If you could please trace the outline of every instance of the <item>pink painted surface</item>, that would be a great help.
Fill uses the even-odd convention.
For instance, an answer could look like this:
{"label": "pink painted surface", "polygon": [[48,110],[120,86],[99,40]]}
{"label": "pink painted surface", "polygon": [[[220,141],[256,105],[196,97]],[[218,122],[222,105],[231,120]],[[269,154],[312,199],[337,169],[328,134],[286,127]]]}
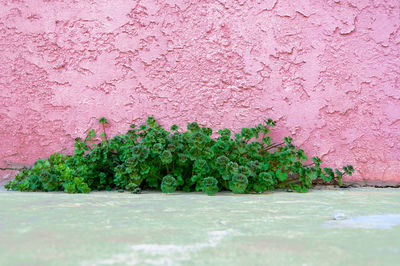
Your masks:
{"label": "pink painted surface", "polygon": [[[190,0],[139,1],[117,0],[70,0],[0,0],[0,166],[32,163],[39,157],[45,157],[56,151],[72,152],[73,138],[85,135],[88,129],[97,126],[96,120],[103,115],[110,121],[109,134],[124,133],[131,122],[140,123],[149,115],[154,115],[165,127],[175,123],[184,126],[190,120],[216,128],[229,127],[235,129],[256,124],[270,117],[279,122],[273,135],[278,138],[291,133],[296,143],[309,154],[321,156],[326,165],[337,167],[351,162],[357,170],[353,178],[348,180],[395,183],[400,181],[400,11],[398,0],[322,0],[318,1],[302,0],[228,0],[210,1]],[[3,178],[10,176],[3,170]]]}

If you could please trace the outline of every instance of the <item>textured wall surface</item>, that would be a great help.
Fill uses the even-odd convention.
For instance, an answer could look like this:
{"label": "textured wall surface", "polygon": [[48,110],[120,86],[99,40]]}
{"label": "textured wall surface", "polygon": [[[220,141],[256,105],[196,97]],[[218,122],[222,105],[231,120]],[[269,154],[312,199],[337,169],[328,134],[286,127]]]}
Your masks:
{"label": "textured wall surface", "polygon": [[[308,154],[321,156],[326,165],[336,167],[350,162],[358,171],[347,181],[400,182],[400,4],[398,0],[285,0],[209,0],[136,0],[0,0],[0,167],[29,164],[56,151],[72,152],[74,137],[85,135],[90,128],[97,127],[97,119],[104,115],[110,122],[109,135],[125,132],[131,122],[140,123],[149,115],[154,115],[165,127],[174,123],[183,126],[190,120],[215,128],[251,126],[269,117],[279,121],[273,136],[279,138],[291,133],[296,144],[302,147]],[[1,176],[5,178],[13,173],[2,171]]]}

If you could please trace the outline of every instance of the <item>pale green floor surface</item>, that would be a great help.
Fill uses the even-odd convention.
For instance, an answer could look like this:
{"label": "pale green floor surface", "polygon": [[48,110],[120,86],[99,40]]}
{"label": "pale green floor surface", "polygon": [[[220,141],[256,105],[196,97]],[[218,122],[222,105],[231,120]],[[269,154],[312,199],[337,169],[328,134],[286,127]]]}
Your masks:
{"label": "pale green floor surface", "polygon": [[0,192],[0,265],[247,265],[400,265],[400,189],[385,189],[361,188],[341,190],[315,190],[305,194],[282,192],[259,195],[236,195],[225,193],[209,196],[199,193],[177,193],[171,194],[151,193],[135,194],[111,192],[93,192],[89,194],[40,193]]}

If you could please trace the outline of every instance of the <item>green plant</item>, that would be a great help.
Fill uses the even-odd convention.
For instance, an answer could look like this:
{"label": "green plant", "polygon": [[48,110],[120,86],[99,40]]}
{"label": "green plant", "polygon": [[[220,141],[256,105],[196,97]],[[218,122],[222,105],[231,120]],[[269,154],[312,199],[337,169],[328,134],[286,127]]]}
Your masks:
{"label": "green plant", "polygon": [[70,193],[87,193],[93,190],[115,190],[137,193],[144,189],[161,190],[166,193],[171,193],[177,190],[189,191],[202,191],[210,196],[219,191],[230,190],[234,193],[247,193],[251,192],[262,193],[268,190],[279,189],[290,189],[300,192],[306,192],[317,179],[326,182],[335,182],[340,185],[344,174],[352,175],[354,169],[350,164],[342,168],[343,172],[339,169],[321,168],[321,160],[317,157],[312,158],[313,164],[303,165],[308,158],[303,150],[295,147],[292,138],[286,136],[282,143],[273,143],[268,134],[276,122],[270,119],[252,128],[244,128],[233,136],[229,129],[219,130],[216,138],[212,138],[213,130],[207,127],[201,127],[195,122],[187,124],[187,131],[179,131],[179,126],[173,125],[169,132],[149,116],[147,122],[139,126],[132,125],[126,134],[107,139],[105,127],[107,121],[103,116],[99,121],[103,130],[100,134],[100,140],[96,140],[96,133],[92,128],[84,140],[78,137],[75,141],[75,150],[73,155],[54,153],[48,158],[38,160],[31,169],[23,170],[5,186],[8,190],[31,191],[64,191]]}

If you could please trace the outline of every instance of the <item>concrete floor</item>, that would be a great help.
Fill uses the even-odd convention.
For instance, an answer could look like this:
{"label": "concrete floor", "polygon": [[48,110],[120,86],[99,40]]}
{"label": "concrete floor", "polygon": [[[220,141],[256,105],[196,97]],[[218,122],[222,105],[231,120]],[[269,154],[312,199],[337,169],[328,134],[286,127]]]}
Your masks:
{"label": "concrete floor", "polygon": [[178,193],[169,195],[158,193],[135,194],[111,192],[93,192],[87,195],[58,193],[25,193],[0,191],[0,265],[248,265],[400,265],[400,189],[359,188],[340,190],[315,190],[305,194],[281,192],[259,195],[235,195],[228,193],[220,193],[212,197],[198,193]]}

